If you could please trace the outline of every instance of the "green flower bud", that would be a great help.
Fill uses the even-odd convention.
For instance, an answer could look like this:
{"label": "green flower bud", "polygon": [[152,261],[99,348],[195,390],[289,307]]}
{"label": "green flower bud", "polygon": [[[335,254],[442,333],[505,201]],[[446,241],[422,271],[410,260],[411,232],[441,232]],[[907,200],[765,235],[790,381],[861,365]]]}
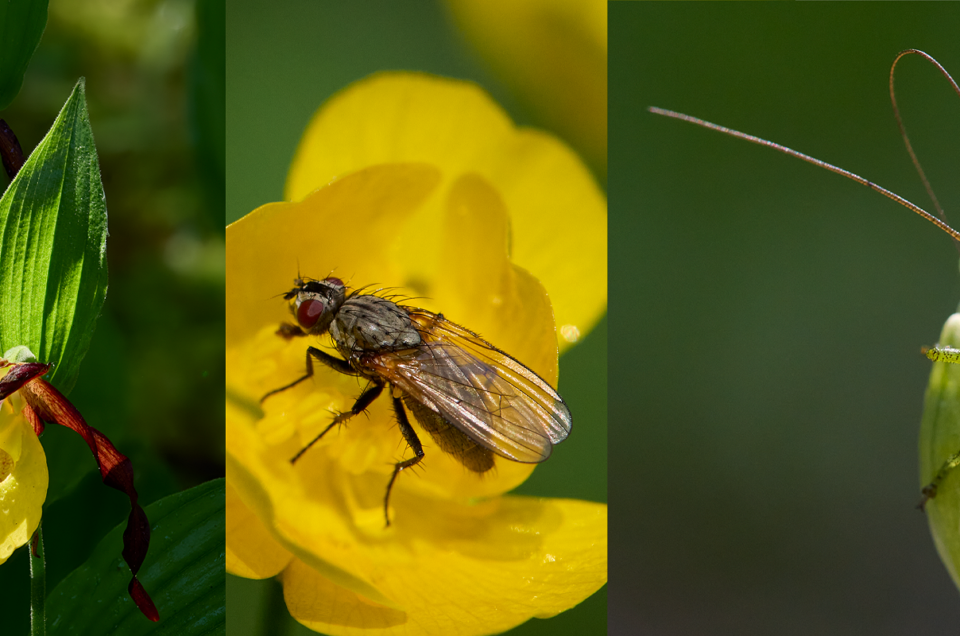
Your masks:
{"label": "green flower bud", "polygon": [[920,436],[920,475],[924,498],[921,506],[925,509],[937,549],[955,583],[960,587],[960,356],[952,355],[960,345],[960,312],[949,317],[944,326],[938,347],[927,351],[928,357],[935,360],[925,398],[925,404]]}
{"label": "green flower bud", "polygon": [[2,355],[2,359],[16,363],[32,363],[37,362],[36,357],[28,347],[24,345],[19,345],[10,349]]}

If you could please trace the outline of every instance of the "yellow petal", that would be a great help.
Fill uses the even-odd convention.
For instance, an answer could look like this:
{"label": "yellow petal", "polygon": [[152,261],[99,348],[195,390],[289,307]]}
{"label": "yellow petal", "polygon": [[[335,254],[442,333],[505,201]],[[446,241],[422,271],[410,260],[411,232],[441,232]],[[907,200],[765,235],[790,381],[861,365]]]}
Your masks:
{"label": "yellow petal", "polygon": [[226,487],[226,569],[229,573],[246,578],[259,579],[268,578],[278,574],[293,560],[293,555],[287,551],[277,542],[255,514],[244,504],[229,480]]}
{"label": "yellow petal", "polygon": [[227,227],[226,255],[227,270],[226,313],[226,336],[229,343],[254,335],[265,324],[276,325],[291,318],[286,304],[278,295],[290,289],[297,274],[318,278],[334,273],[346,281],[353,279],[362,284],[396,285],[404,277],[393,258],[402,245],[397,245],[395,233],[438,185],[439,174],[436,168],[421,164],[371,167],[332,184],[301,205],[274,203],[263,206]]}
{"label": "yellow petal", "polygon": [[31,425],[19,413],[19,396],[13,394],[0,403],[0,563],[5,562],[15,549],[29,542],[39,524],[48,485],[48,473],[44,451]]}
{"label": "yellow petal", "polygon": [[[575,333],[586,334],[606,310],[606,199],[577,155],[559,141],[544,133],[514,126],[506,115],[477,85],[412,73],[381,73],[359,82],[335,96],[317,112],[304,135],[288,175],[286,198],[294,202],[338,177],[376,164],[418,162],[437,166],[442,180],[433,196],[417,211],[416,222],[399,227],[398,239],[405,248],[430,251],[442,238],[442,218],[449,191],[463,174],[473,173],[485,179],[501,198],[510,216],[508,251],[514,264],[530,272],[549,292],[559,330],[569,338],[559,338],[561,352],[573,342]],[[429,279],[432,271],[448,266],[434,254],[411,265],[413,279]],[[363,231],[352,223],[348,232]]]}
{"label": "yellow petal", "polygon": [[535,617],[549,617],[581,602],[606,582],[606,505],[578,501],[504,497],[490,503],[482,513],[475,509],[470,515],[452,516],[425,507],[416,518],[406,519],[403,540],[369,547],[378,554],[367,576],[379,584],[379,590],[393,602],[390,606],[379,604],[340,586],[301,562],[295,561],[283,573],[285,599],[293,617],[311,629],[336,636],[359,635],[406,635],[410,634],[464,636],[499,633]]}
{"label": "yellow petal", "polygon": [[595,164],[606,170],[607,148],[607,2],[601,0],[447,0],[452,12],[466,35],[507,85],[535,110],[549,127],[562,133]]}

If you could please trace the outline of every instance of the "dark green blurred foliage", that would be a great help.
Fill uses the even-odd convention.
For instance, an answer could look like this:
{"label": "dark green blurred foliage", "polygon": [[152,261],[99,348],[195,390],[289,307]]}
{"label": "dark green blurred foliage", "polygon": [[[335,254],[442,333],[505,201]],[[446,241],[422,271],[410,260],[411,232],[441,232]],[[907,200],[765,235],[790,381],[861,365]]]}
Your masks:
{"label": "dark green blurred foliage", "polygon": [[226,41],[225,26],[225,0],[197,0],[196,15],[198,35],[197,46],[190,62],[190,95],[192,135],[197,147],[198,166],[208,201],[206,208],[212,223],[220,223],[225,204],[225,85]]}
{"label": "dark green blurred foliage", "polygon": [[[286,174],[300,136],[314,113],[328,97],[352,83],[382,69],[420,71],[478,82],[520,125],[543,126],[520,108],[497,79],[487,73],[449,21],[442,3],[429,1],[353,3],[307,0],[271,5],[248,0],[231,1],[227,8],[227,223],[232,222],[261,205],[282,200]],[[606,321],[602,321],[593,332],[560,360],[560,389],[574,416],[574,431],[517,491],[524,494],[606,501]],[[275,625],[277,613],[287,614],[282,604],[264,614],[274,581],[248,581],[228,576],[228,633],[238,636],[246,634],[313,634],[286,617],[287,627]],[[530,620],[510,634],[605,634],[607,601],[604,589],[579,606],[550,620]],[[327,242],[350,240],[361,233],[357,227],[331,227],[328,234],[316,237],[318,250]]]}
{"label": "dark green blurred foliage", "polygon": [[[933,343],[960,298],[956,250],[947,236],[919,217],[865,187],[766,148],[645,112],[652,105],[677,110],[782,143],[853,171],[925,207],[930,204],[905,150],[891,109],[887,84],[890,65],[900,49],[922,48],[960,76],[957,35],[960,7],[951,3],[804,4],[782,3],[610,3],[610,238],[611,422],[611,633],[692,634],[947,634],[960,624],[958,592],[938,558],[918,502],[918,432],[930,363],[919,350]],[[936,69],[914,55],[897,65],[898,100],[915,149],[955,226],[960,222],[960,181],[957,176],[960,111],[957,96]]]}
{"label": "dark green blurred foliage", "polygon": [[23,75],[36,48],[46,24],[48,0],[18,0],[0,4],[0,110],[6,108],[19,92],[23,79]]}
{"label": "dark green blurred foliage", "polygon": [[[223,474],[223,248],[221,214],[209,211],[218,170],[209,166],[211,151],[198,149],[199,136],[190,133],[190,105],[207,86],[207,80],[191,85],[187,78],[194,51],[205,49],[199,42],[192,0],[132,0],[128,2],[55,0],[50,4],[47,28],[25,76],[22,90],[1,115],[16,133],[25,152],[29,153],[46,133],[78,78],[85,75],[88,106],[107,200],[109,283],[105,304],[71,399],[89,424],[104,432],[134,464],[136,486],[143,504]],[[86,559],[106,530],[126,520],[130,508],[123,496],[101,484],[92,454],[77,434],[51,425],[42,438],[52,479],[43,522],[47,553],[48,591]],[[4,633],[26,633],[28,622],[28,573],[24,548],[0,568],[0,592],[4,599]]]}

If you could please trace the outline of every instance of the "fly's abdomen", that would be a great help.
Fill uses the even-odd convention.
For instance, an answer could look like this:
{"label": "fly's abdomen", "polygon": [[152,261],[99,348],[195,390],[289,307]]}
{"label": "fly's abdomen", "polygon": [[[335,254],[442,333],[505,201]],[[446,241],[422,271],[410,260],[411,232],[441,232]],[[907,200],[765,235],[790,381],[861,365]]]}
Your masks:
{"label": "fly's abdomen", "polygon": [[341,351],[360,352],[370,352],[406,349],[418,346],[421,341],[420,335],[413,325],[406,310],[389,300],[375,296],[365,295],[347,299],[340,308],[331,326],[331,334]]}
{"label": "fly's abdomen", "polygon": [[468,469],[480,475],[494,467],[494,452],[478,444],[436,412],[408,395],[404,395],[403,400],[407,408],[413,413],[415,418],[430,435],[441,450],[455,457]]}

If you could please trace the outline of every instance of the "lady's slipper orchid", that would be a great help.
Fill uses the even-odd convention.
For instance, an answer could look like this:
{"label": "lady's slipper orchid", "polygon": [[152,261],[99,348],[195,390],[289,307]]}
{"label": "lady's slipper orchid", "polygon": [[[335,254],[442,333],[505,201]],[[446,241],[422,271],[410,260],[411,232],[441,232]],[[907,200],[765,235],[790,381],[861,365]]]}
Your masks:
{"label": "lady's slipper orchid", "polygon": [[[276,336],[278,325],[290,319],[288,305],[280,297],[298,276],[321,278],[333,272],[350,286],[380,285],[477,332],[556,386],[558,337],[553,313],[567,327],[559,342],[566,347],[596,322],[606,306],[605,200],[575,155],[544,134],[516,128],[480,90],[469,84],[410,74],[379,74],[346,90],[319,111],[303,139],[289,176],[288,196],[298,202],[267,204],[227,228],[227,571],[250,578],[281,577],[290,614],[308,627],[331,634],[485,634],[503,631],[534,617],[552,616],[579,603],[606,582],[606,505],[502,495],[528,477],[533,466],[498,459],[492,473],[477,477],[421,434],[426,456],[416,474],[401,473],[391,494],[392,526],[384,528],[383,496],[393,465],[406,451],[385,399],[329,434],[292,466],[290,459],[361,393],[364,383],[319,367],[312,378],[257,405],[263,395],[303,375],[306,343]],[[579,434],[589,434],[590,422],[578,421]]]}
{"label": "lady's slipper orchid", "polygon": [[[5,560],[11,550],[28,541],[39,523],[39,509],[45,497],[47,482],[46,464],[38,438],[47,422],[59,424],[72,429],[84,438],[97,461],[104,483],[127,494],[131,503],[131,511],[123,537],[124,541],[123,557],[131,569],[132,576],[128,591],[142,613],[153,622],[159,620],[159,615],[151,599],[136,576],[149,548],[150,527],[146,515],[137,501],[137,493],[133,484],[133,472],[130,460],[119,452],[102,433],[86,424],[79,412],[57,389],[42,379],[52,366],[32,361],[20,361],[24,358],[8,352],[0,362],[0,367],[8,367],[7,373],[0,379],[0,412],[6,399],[17,400],[19,411],[8,423],[0,418],[0,435],[8,431],[0,446],[15,463],[18,454],[20,463],[14,464],[4,483],[12,478],[24,484],[28,495],[14,500],[4,516],[12,519],[23,518],[16,528],[9,528],[0,551],[0,556]],[[20,433],[20,441],[11,441]],[[26,431],[26,423],[32,428]],[[6,458],[0,454],[0,462]]]}

